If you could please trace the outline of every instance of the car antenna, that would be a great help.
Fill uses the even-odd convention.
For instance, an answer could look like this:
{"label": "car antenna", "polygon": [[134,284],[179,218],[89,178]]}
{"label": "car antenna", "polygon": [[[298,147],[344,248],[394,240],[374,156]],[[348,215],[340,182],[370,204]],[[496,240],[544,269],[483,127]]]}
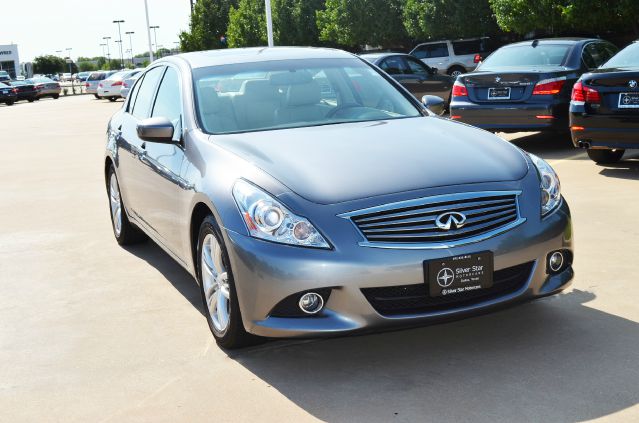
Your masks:
{"label": "car antenna", "polygon": [[539,45],[539,41],[540,40],[536,39],[532,41],[532,46],[533,48],[537,47],[538,43]]}

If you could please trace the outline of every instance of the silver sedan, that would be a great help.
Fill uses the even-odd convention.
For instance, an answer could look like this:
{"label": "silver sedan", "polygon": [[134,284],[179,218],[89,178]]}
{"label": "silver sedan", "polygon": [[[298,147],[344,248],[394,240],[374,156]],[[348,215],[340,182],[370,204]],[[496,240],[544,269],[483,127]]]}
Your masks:
{"label": "silver sedan", "polygon": [[119,110],[109,122],[104,171],[115,238],[121,245],[152,239],[198,280],[207,322],[219,346],[237,348],[262,337],[326,336],[388,327],[409,326],[465,316],[560,292],[572,281],[573,241],[570,213],[555,172],[546,162],[487,132],[439,117],[426,107],[443,103],[426,97],[424,106],[387,74],[362,59],[336,49],[258,48],[191,53],[160,59],[146,69]]}

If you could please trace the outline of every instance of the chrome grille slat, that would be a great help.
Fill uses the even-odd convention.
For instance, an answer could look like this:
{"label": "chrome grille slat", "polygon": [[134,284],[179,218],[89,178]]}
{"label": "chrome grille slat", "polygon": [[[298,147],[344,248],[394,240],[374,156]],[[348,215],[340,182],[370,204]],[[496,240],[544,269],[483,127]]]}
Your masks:
{"label": "chrome grille slat", "polygon": [[[445,195],[423,198],[384,205],[343,214],[339,216],[349,219],[354,223],[366,240],[362,245],[385,248],[446,248],[487,238],[515,227],[526,220],[519,215],[518,200],[521,191],[492,191],[490,192],[475,192]],[[455,212],[465,215],[464,225],[446,230],[437,226],[436,221],[441,214]]]}
{"label": "chrome grille slat", "polygon": [[[409,218],[432,214],[437,215],[452,208],[448,205],[440,205],[436,206],[421,208],[411,208],[410,210],[359,218],[354,216],[352,220],[358,224],[365,222],[393,220],[404,218]],[[474,208],[481,208],[487,205],[504,205],[509,202],[512,203],[513,199],[502,199],[493,201],[466,203],[458,203],[455,209],[460,211],[473,209]]]}

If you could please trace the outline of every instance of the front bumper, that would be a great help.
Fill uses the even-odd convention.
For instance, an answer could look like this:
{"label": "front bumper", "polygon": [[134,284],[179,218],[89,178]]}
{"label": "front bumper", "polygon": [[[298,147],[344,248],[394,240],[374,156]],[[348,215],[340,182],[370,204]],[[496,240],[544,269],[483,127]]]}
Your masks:
{"label": "front bumper", "polygon": [[[448,249],[428,250],[384,249],[356,246],[327,250],[293,247],[258,240],[229,230],[224,231],[245,329],[256,335],[270,337],[290,337],[321,336],[393,327],[411,326],[475,314],[491,309],[556,293],[567,287],[573,276],[572,266],[568,267],[558,274],[551,276],[546,271],[546,258],[549,252],[560,249],[572,252],[572,235],[570,211],[564,200],[560,208],[542,221],[526,223],[507,232],[481,242]],[[454,306],[433,312],[387,316],[378,313],[362,292],[362,288],[388,287],[424,283],[423,261],[439,258],[474,253],[491,250],[494,254],[494,270],[498,270],[532,262],[532,270],[522,286],[514,292],[459,307]],[[331,294],[322,313],[313,317],[270,317],[273,307],[285,298],[299,292],[316,290],[322,288],[332,288]]]}
{"label": "front bumper", "polygon": [[564,131],[568,130],[567,104],[557,103],[528,103],[478,104],[467,101],[453,100],[450,105],[450,116],[460,116],[456,120],[484,129],[497,132],[557,131]]}

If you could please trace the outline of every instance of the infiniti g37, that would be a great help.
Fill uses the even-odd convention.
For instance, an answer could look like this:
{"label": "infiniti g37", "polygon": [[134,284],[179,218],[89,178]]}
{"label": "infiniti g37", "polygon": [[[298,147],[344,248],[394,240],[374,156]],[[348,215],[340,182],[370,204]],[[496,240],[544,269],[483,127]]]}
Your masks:
{"label": "infiniti g37", "polygon": [[110,119],[104,169],[115,238],[123,245],[151,238],[198,280],[207,321],[219,346],[237,348],[259,337],[300,337],[333,335],[389,327],[409,326],[463,316],[560,292],[573,279],[571,214],[561,195],[558,177],[546,161],[528,154],[488,132],[436,116],[379,68],[349,53],[331,49],[273,48],[189,53],[155,61],[135,83],[121,110]]}

